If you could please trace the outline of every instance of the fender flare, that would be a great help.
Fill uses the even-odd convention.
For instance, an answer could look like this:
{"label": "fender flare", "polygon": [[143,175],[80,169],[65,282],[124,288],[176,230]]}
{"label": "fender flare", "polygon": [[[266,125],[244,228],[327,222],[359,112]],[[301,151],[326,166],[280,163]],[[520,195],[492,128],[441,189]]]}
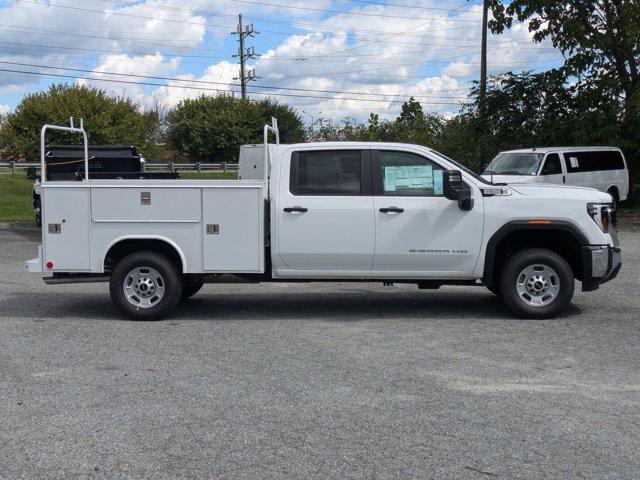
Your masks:
{"label": "fender flare", "polygon": [[101,273],[104,273],[104,266],[107,254],[115,245],[123,241],[132,240],[155,240],[162,241],[174,248],[181,260],[182,266],[182,273],[187,272],[187,265],[186,258],[181,248],[172,240],[166,237],[158,235],[124,235],[113,240],[108,246],[101,258]]}
{"label": "fender flare", "polygon": [[588,245],[587,237],[583,233],[576,225],[569,221],[553,220],[548,224],[532,224],[527,220],[515,220],[506,223],[494,233],[487,243],[484,262],[483,281],[484,285],[489,285],[494,276],[493,267],[495,260],[495,255],[498,245],[507,235],[516,231],[524,231],[528,230],[533,231],[562,231],[567,233],[581,246]]}

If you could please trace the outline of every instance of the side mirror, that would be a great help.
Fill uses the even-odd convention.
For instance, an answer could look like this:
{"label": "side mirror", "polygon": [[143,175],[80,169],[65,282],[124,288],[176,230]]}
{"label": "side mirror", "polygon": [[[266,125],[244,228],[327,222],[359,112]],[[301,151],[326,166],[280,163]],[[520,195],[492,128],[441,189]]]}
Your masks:
{"label": "side mirror", "polygon": [[26,169],[26,173],[27,179],[31,180],[35,180],[37,175],[35,167],[31,167]]}
{"label": "side mirror", "polygon": [[454,201],[458,201],[458,205],[461,210],[467,211],[473,209],[474,202],[471,196],[471,190],[469,186],[463,182],[461,172],[457,170],[445,170],[443,173],[443,193],[445,198]]}

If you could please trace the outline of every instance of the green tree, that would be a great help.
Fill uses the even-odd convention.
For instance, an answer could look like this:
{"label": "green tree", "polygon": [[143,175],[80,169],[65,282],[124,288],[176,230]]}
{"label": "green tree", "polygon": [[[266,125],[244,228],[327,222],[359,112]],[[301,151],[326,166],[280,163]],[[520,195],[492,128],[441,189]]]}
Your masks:
{"label": "green tree", "polygon": [[[74,117],[77,126],[82,117],[90,144],[132,144],[144,149],[149,139],[148,120],[135,103],[128,99],[114,97],[101,90],[85,86],[64,84],[54,84],[45,92],[33,93],[24,97],[13,112],[6,115],[0,127],[0,145],[6,149],[9,155],[23,158],[33,161],[39,157],[41,127],[46,124],[68,125],[69,117]],[[80,143],[81,139],[76,135],[52,131],[47,136],[47,144],[64,143]]]}
{"label": "green tree", "polygon": [[295,143],[304,139],[304,130],[302,120],[296,111],[287,105],[282,105],[270,99],[252,101],[239,99],[229,94],[214,96],[203,95],[197,98],[183,100],[167,114],[167,138],[172,147],[182,155],[192,161],[225,162],[236,162],[240,145],[263,142],[263,126],[271,121],[271,117],[277,117],[281,143]]}

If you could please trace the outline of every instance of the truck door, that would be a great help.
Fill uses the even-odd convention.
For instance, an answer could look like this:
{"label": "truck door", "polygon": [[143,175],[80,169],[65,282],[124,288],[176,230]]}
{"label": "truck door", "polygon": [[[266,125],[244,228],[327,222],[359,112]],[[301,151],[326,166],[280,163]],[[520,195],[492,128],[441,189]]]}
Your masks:
{"label": "truck door", "polygon": [[274,270],[279,271],[306,271],[309,276],[327,276],[329,271],[339,272],[370,271],[373,259],[375,234],[369,150],[355,149],[329,149],[303,150],[295,152],[281,166],[277,211],[272,211],[272,215],[277,217],[277,227],[276,250],[280,260],[274,260]]}
{"label": "truck door", "polygon": [[541,168],[540,173],[544,183],[557,184],[562,184],[566,182],[566,180],[559,154],[557,153],[549,153],[546,157]]}
{"label": "truck door", "polygon": [[457,202],[446,199],[443,195],[443,167],[430,159],[416,153],[401,151],[372,151],[372,168],[376,230],[375,255],[373,269],[375,273],[388,272],[389,276],[419,277],[423,274],[440,273],[457,277],[463,277],[472,273],[479,255],[483,231],[483,202],[479,190],[472,185],[472,193],[475,205],[471,211],[460,210]]}

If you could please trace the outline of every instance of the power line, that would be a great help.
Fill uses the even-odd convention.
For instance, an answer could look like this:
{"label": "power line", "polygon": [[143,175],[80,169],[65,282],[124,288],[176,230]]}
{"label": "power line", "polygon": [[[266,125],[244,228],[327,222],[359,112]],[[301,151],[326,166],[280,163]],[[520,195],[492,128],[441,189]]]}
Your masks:
{"label": "power line", "polygon": [[[32,4],[42,8],[37,8],[40,10],[49,10],[52,8],[59,8],[71,10],[85,11],[110,15],[118,15],[130,17],[147,19],[157,21],[163,21],[200,26],[204,26],[226,28],[231,28],[230,26],[196,22],[192,22],[185,20],[169,19],[123,13],[123,12],[106,11],[65,5],[50,5],[46,6],[33,0],[15,0],[22,3]],[[293,28],[299,28],[317,27],[323,30],[333,30],[358,33],[358,32],[367,33],[387,34],[395,32],[356,29],[293,21],[286,21],[247,16],[247,18],[266,23],[290,25]],[[137,6],[142,7],[182,12],[198,15],[222,17],[227,18],[234,18],[234,15],[212,12],[157,5],[137,4]],[[290,36],[291,32],[264,31],[261,33]],[[463,27],[439,28],[439,32],[447,30],[467,29],[468,25]],[[99,0],[105,2],[130,5],[130,2],[124,2],[117,0]],[[397,32],[413,36],[418,35],[405,32]],[[439,19],[443,16],[432,18]]]}
{"label": "power line", "polygon": [[402,32],[397,33],[387,36],[382,39],[380,39],[342,50],[335,52],[322,55],[320,56],[327,56],[348,51],[352,51],[361,48],[373,45],[404,34],[426,25],[435,19],[445,16],[461,8],[467,4],[465,0],[465,3],[458,7],[447,11],[441,15],[415,26],[408,29]]}
{"label": "power line", "polygon": [[[240,93],[236,90],[229,90],[206,87],[196,87],[185,85],[168,85],[159,83],[151,82],[133,81],[95,78],[91,77],[37,72],[9,69],[0,68],[1,72],[15,73],[27,75],[42,76],[80,80],[97,81],[125,84],[156,86],[168,88],[178,88],[203,91],[213,91],[227,93]],[[405,100],[395,100],[367,99],[347,97],[321,96],[314,96],[308,95],[266,92],[255,92],[256,94],[266,96],[274,96],[336,100],[387,103],[405,103]],[[428,102],[435,105],[460,105],[462,102]]]}
{"label": "power line", "polygon": [[[402,16],[385,13],[381,13],[377,14],[368,12],[354,12],[339,10],[322,9],[318,8],[298,6],[256,1],[257,0],[230,0],[231,2],[258,5],[299,10],[310,11],[343,15],[365,16],[417,20],[426,20],[430,21],[439,18],[437,17],[426,17]],[[452,18],[446,18],[447,21],[455,22],[476,23],[481,23],[477,20],[468,20]]]}
{"label": "power line", "polygon": [[[353,3],[368,4],[372,5],[389,6],[404,8],[413,9],[427,10],[440,11],[448,11],[449,9],[441,7],[429,7],[412,5],[393,3],[378,2],[374,1],[360,0],[345,0]],[[464,10],[463,13],[482,13],[472,10]]]}
{"label": "power line", "polygon": [[[0,64],[4,64],[22,66],[36,68],[40,68],[69,71],[76,72],[107,75],[133,77],[147,79],[170,81],[212,85],[235,86],[242,86],[238,84],[231,84],[227,82],[219,82],[210,80],[184,79],[173,77],[144,75],[124,73],[65,67],[18,62],[4,61],[0,60]],[[258,85],[250,88],[257,88],[279,90],[286,90],[319,93],[347,94],[358,95],[383,97],[394,96],[401,96],[428,97],[435,98],[428,95],[412,94],[392,94],[361,92],[355,92],[336,90],[325,90],[302,88],[285,87],[268,85]],[[452,97],[436,97],[439,98],[459,98],[460,96]],[[101,78],[92,77],[90,78],[99,80]],[[370,99],[362,99],[367,101]],[[180,88],[180,85],[175,86]]]}
{"label": "power line", "polygon": [[[295,5],[290,5],[278,3],[273,3],[255,0],[228,0],[237,3],[247,4],[281,8],[326,13],[352,15],[405,19],[422,20],[429,20],[437,17],[428,17],[400,16],[386,13],[354,12],[341,10],[325,9]],[[124,0],[100,0],[100,1],[109,3],[124,4],[131,3]],[[480,23],[480,20],[468,20],[453,18],[455,19],[445,19],[448,21],[456,21],[463,22]],[[156,5],[136,4],[133,6],[143,7],[156,8]],[[206,13],[210,15],[223,15],[216,12],[207,11]],[[177,11],[178,7],[159,6],[162,8],[171,8]],[[444,11],[451,13],[449,9],[440,8],[435,10]],[[180,10],[190,13],[193,11],[185,8]],[[393,6],[388,4],[380,4],[387,6]]]}

